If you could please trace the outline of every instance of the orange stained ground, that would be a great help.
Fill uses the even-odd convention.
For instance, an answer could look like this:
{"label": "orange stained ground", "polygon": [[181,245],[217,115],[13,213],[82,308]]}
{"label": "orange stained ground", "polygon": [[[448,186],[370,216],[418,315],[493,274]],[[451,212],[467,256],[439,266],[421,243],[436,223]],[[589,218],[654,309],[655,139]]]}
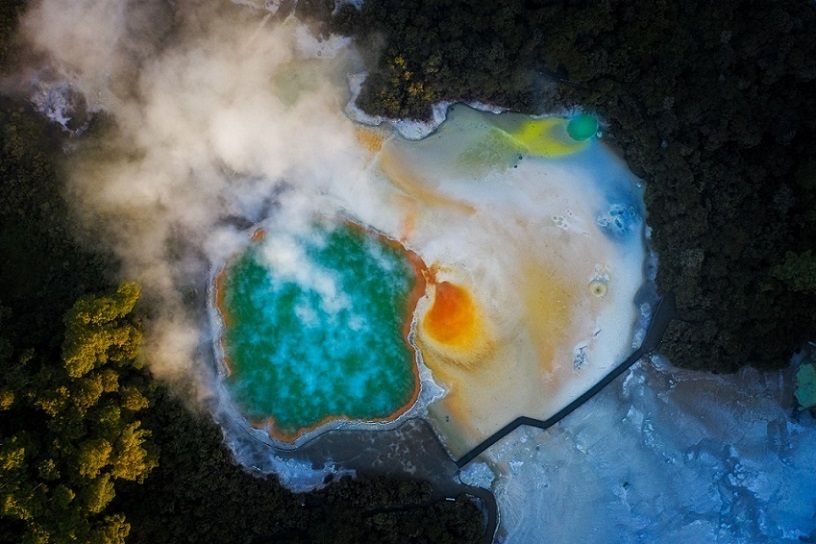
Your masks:
{"label": "orange stained ground", "polygon": [[[573,336],[574,309],[579,306],[580,289],[585,285],[541,259],[535,257],[518,261],[520,274],[512,281],[518,298],[510,308],[521,324],[509,335],[490,326],[489,315],[483,314],[483,301],[466,287],[446,282],[431,283],[435,289],[432,301],[421,320],[417,339],[425,362],[432,371],[435,379],[448,390],[446,397],[430,408],[436,422],[448,438],[448,446],[457,456],[462,454],[508,421],[522,414],[547,417],[547,400],[573,373],[568,358],[575,340]],[[519,358],[520,353],[530,354]]]}
{"label": "orange stained ground", "polygon": [[440,343],[450,346],[465,347],[471,344],[478,336],[479,330],[477,310],[472,297],[468,291],[462,287],[449,282],[445,281],[435,284],[435,291],[433,304],[426,314],[423,321],[423,327],[431,338]]}
{"label": "orange stained ground", "polygon": [[380,151],[383,145],[385,138],[385,136],[383,132],[376,129],[372,129],[364,127],[355,127],[355,136],[357,140],[362,146],[364,148],[371,153],[376,153]]}
{"label": "orange stained ground", "polygon": [[543,371],[550,373],[554,368],[559,351],[563,354],[566,348],[565,341],[569,340],[568,333],[573,321],[572,313],[578,302],[582,285],[562,272],[557,271],[543,263],[525,259],[518,265],[522,272],[518,287],[523,305],[523,323],[527,326],[529,338],[538,357],[538,364]]}
{"label": "orange stained ground", "polygon": [[420,202],[426,208],[436,207],[447,208],[468,214],[473,214],[476,210],[471,204],[445,194],[435,187],[431,181],[416,171],[410,160],[403,156],[392,146],[385,145],[379,156],[379,167],[383,174],[390,180],[394,187]]}

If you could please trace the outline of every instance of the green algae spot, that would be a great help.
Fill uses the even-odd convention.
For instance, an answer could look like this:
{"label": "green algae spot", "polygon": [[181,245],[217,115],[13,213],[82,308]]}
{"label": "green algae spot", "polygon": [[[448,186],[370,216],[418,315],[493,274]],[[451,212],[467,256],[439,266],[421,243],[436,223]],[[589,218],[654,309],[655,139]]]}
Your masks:
{"label": "green algae spot", "polygon": [[796,380],[797,386],[795,395],[800,405],[804,408],[810,408],[816,406],[816,367],[811,363],[806,363],[801,365],[796,374]]}
{"label": "green algae spot", "polygon": [[572,117],[567,124],[567,132],[571,138],[577,141],[584,141],[589,139],[596,135],[598,130],[598,122],[596,118],[588,114],[579,114],[579,115]]}
{"label": "green algae spot", "polygon": [[412,308],[407,308],[417,279],[414,269],[403,251],[364,231],[345,225],[332,230],[317,227],[317,236],[296,239],[302,253],[297,270],[281,273],[269,266],[264,251],[270,252],[269,239],[254,243],[227,267],[222,283],[222,312],[225,316],[224,349],[231,368],[227,383],[235,402],[250,421],[271,421],[273,434],[288,440],[332,418],[371,421],[387,419],[404,411],[415,398],[418,382],[413,351],[404,337],[404,324]]}

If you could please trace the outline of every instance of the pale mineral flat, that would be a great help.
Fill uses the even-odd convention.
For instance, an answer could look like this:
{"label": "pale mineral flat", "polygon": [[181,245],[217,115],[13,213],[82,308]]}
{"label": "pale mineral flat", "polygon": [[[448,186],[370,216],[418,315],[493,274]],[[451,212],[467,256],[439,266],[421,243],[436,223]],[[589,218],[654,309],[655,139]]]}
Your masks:
{"label": "pale mineral flat", "polygon": [[446,389],[445,397],[428,407],[432,422],[453,456],[459,456],[519,415],[548,418],[600,380],[632,351],[632,332],[638,311],[633,301],[643,281],[644,248],[642,199],[638,182],[611,150],[595,139],[578,143],[566,134],[567,119],[556,117],[536,119],[514,114],[493,115],[457,105],[436,133],[420,141],[409,141],[379,129],[358,129],[359,142],[371,152],[371,171],[384,180],[383,206],[393,209],[395,220],[377,227],[419,255],[427,267],[427,290],[416,306],[414,340],[435,381]]}

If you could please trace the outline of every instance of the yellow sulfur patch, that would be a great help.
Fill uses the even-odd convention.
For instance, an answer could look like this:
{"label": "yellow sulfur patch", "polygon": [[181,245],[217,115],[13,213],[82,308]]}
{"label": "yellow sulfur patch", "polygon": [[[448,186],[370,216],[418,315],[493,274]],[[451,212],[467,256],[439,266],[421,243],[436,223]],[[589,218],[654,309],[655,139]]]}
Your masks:
{"label": "yellow sulfur patch", "polygon": [[550,117],[552,118],[532,119],[522,122],[517,129],[509,132],[513,139],[531,155],[549,157],[556,157],[571,154],[581,150],[587,145],[587,141],[575,141],[566,132],[567,120],[560,118]]}
{"label": "yellow sulfur patch", "polygon": [[491,171],[498,170],[506,170],[514,164],[519,154],[527,151],[526,147],[522,145],[506,131],[498,127],[490,127],[484,134],[473,139],[472,144],[456,156],[456,166],[464,172],[477,177],[482,177]]}

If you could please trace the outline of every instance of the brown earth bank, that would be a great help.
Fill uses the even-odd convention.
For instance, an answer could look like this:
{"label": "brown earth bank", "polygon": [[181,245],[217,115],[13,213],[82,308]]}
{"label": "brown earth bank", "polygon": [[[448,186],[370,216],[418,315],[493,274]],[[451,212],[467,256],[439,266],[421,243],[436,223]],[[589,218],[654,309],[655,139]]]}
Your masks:
{"label": "brown earth bank", "polygon": [[365,2],[360,10],[348,4],[333,13],[332,1],[309,0],[298,3],[300,15],[314,18],[321,29],[351,35],[364,51],[369,76],[356,103],[369,114],[428,119],[431,105],[439,101],[481,101],[523,112],[538,113],[576,107],[597,113],[606,124],[603,138],[621,151],[632,170],[648,183],[645,198],[660,264],[657,281],[660,291],[677,294],[679,317],[668,330],[662,349],[676,365],[728,373],[746,364],[767,368],[780,367],[816,330],[816,255],[811,251],[816,234],[816,69],[816,4],[798,1],[668,2],[613,0],[602,2],[569,2],[430,0],[387,0]]}

